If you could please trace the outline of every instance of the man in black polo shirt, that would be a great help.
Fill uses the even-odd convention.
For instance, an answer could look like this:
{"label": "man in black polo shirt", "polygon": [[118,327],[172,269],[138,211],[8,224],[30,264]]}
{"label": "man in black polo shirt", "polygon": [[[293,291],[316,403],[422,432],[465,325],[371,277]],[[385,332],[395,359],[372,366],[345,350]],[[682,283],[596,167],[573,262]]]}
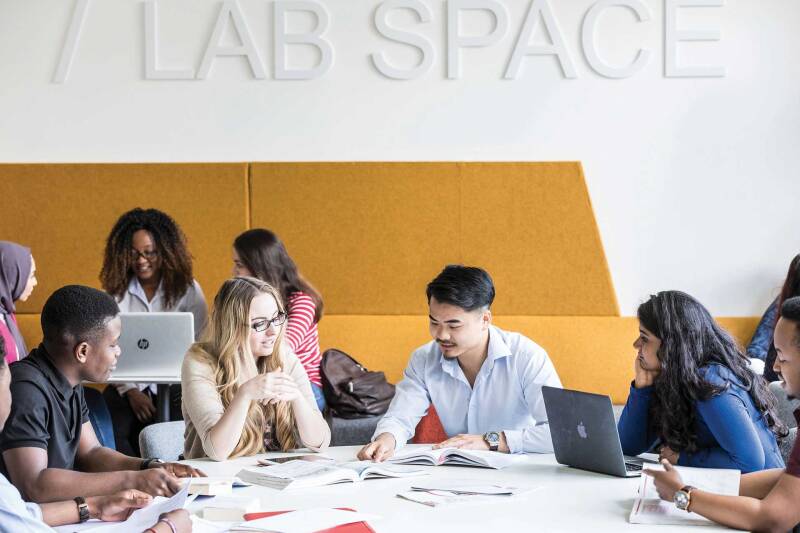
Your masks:
{"label": "man in black polo shirt", "polygon": [[31,501],[42,502],[113,493],[124,489],[138,489],[153,495],[171,495],[180,488],[178,478],[204,474],[185,465],[133,458],[101,446],[88,419],[88,409],[83,397],[82,381],[104,382],[113,370],[120,353],[118,345],[121,325],[117,303],[106,293],[87,287],[72,285],[58,290],[46,301],[41,318],[44,341],[26,358],[11,365],[13,403],[10,415],[0,438],[0,470]]}

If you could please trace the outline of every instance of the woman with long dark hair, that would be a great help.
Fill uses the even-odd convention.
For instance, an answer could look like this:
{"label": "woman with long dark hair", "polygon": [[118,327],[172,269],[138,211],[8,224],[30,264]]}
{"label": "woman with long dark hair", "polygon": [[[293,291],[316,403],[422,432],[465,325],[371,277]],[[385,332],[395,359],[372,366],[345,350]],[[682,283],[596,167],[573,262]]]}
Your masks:
{"label": "woman with long dark hair", "polygon": [[618,424],[623,451],[628,456],[657,450],[661,457],[676,465],[715,468],[732,468],[747,472],[784,467],[776,439],[786,434],[786,428],[777,418],[774,398],[763,379],[749,368],[748,360],[730,335],[716,323],[704,306],[687,294],[677,291],[664,291],[653,296],[638,308],[640,334],[633,346],[639,351],[635,363],[635,376],[625,408]]}
{"label": "woman with long dark hair", "polygon": [[[208,312],[201,287],[193,277],[192,261],[183,231],[170,216],[160,210],[137,208],[122,214],[108,236],[100,278],[103,289],[115,298],[122,312],[191,312],[194,317],[194,337],[198,338],[206,324]],[[107,387],[103,393],[112,415],[117,449],[129,455],[139,455],[138,435],[142,428],[154,421],[156,389],[155,385],[126,383]],[[173,385],[170,389],[172,406],[171,415],[180,419],[179,387]]]}
{"label": "woman with long dark hair", "polygon": [[749,357],[761,359],[765,361],[764,377],[769,381],[775,381],[779,379],[773,368],[776,356],[773,338],[775,328],[780,315],[780,310],[784,301],[796,296],[800,296],[800,253],[792,259],[783,285],[780,294],[767,309],[761,319],[747,348],[747,353]]}
{"label": "woman with long dark hair", "polygon": [[321,357],[317,324],[323,315],[323,301],[319,292],[303,277],[281,241],[275,233],[265,229],[251,229],[239,235],[235,240],[233,246],[233,275],[254,277],[264,281],[276,289],[287,306],[288,318],[285,334],[285,342],[297,356],[308,375],[319,409],[323,410],[325,406],[319,369]]}

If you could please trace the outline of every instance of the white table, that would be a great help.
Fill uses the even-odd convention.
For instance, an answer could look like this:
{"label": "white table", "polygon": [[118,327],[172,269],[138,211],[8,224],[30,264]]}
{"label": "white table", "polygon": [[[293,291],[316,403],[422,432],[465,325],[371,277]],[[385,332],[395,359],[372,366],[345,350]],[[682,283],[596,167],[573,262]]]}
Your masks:
{"label": "white table", "polygon": [[[318,507],[348,507],[362,512],[380,515],[383,519],[370,523],[377,533],[447,533],[576,532],[580,531],[603,532],[621,531],[670,533],[688,530],[684,527],[635,525],[627,522],[638,487],[638,478],[624,479],[582,471],[558,465],[552,454],[531,454],[520,464],[501,470],[446,466],[430,467],[430,478],[449,479],[478,479],[501,482],[509,485],[539,487],[526,495],[514,501],[433,508],[398,498],[395,494],[408,490],[412,484],[423,478],[383,479],[313,488],[280,491],[258,486],[234,489],[234,495],[255,495],[261,499],[263,511],[300,509]],[[256,465],[256,456],[216,462],[205,459],[185,462],[203,470],[209,475],[234,475],[243,467]],[[324,454],[339,460],[354,460],[359,446],[329,448]],[[721,527],[687,528],[701,533],[732,530]],[[286,455],[277,452],[257,457]]]}

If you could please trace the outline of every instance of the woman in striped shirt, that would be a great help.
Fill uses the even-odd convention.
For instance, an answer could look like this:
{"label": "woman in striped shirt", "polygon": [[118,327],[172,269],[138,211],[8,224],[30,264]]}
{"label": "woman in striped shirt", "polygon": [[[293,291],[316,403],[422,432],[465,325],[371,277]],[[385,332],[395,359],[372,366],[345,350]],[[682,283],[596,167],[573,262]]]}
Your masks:
{"label": "woman in striped shirt", "polygon": [[323,300],[318,291],[301,275],[280,239],[271,231],[264,229],[251,229],[241,234],[235,239],[233,247],[233,275],[256,277],[276,288],[288,307],[288,321],[285,333],[285,341],[299,359],[309,378],[318,407],[322,411],[325,407],[319,368],[321,359],[317,324],[322,317],[323,309]]}

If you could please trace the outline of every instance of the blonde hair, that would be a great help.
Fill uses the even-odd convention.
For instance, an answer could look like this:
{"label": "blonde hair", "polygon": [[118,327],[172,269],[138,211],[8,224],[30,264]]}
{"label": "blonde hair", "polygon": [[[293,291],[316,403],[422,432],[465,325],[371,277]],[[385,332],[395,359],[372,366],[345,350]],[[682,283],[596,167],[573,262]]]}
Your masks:
{"label": "blonde hair", "polygon": [[[249,312],[251,303],[260,294],[268,294],[273,297],[280,312],[286,312],[277,289],[262,281],[251,277],[237,277],[225,281],[215,297],[208,325],[201,341],[192,346],[191,351],[210,362],[215,369],[216,383],[224,408],[228,408],[240,386],[257,375],[275,371],[282,366],[281,350],[284,333],[282,326],[275,343],[273,354],[256,359],[251,352],[249,339],[251,331]],[[264,452],[264,434],[269,421],[274,421],[273,433],[284,451],[298,447],[295,435],[295,420],[291,407],[285,402],[266,405],[254,400],[249,407],[240,439],[230,457],[246,456]]]}

